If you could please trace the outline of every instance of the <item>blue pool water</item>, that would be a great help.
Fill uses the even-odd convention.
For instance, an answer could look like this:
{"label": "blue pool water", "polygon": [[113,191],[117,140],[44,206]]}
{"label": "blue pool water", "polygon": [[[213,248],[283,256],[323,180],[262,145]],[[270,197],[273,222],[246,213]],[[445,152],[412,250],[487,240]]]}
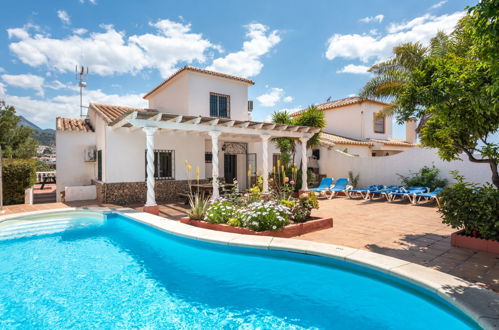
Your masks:
{"label": "blue pool water", "polygon": [[174,328],[193,329],[228,328],[295,329],[308,328],[331,329],[465,329],[476,327],[466,316],[432,294],[405,282],[363,267],[325,258],[282,252],[231,247],[195,241],[167,234],[117,214],[109,214],[105,217],[89,214],[81,214],[61,222],[48,223],[40,228],[27,230],[30,236],[20,237],[19,231],[0,226],[0,328],[46,328],[50,329],[73,328]]}

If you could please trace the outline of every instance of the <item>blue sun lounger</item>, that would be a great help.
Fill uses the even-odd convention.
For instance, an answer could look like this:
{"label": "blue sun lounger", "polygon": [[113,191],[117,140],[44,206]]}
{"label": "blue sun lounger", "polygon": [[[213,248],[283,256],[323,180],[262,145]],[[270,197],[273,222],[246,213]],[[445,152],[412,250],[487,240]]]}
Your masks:
{"label": "blue sun lounger", "polygon": [[318,187],[313,188],[309,188],[309,191],[318,192],[328,192],[333,183],[334,178],[323,178],[320,183]]}
{"label": "blue sun lounger", "polygon": [[423,198],[427,200],[434,200],[436,201],[438,206],[440,206],[439,196],[440,192],[445,188],[436,188],[433,192],[417,193],[413,195],[413,203],[416,204]]}
{"label": "blue sun lounger", "polygon": [[337,195],[338,192],[346,192],[349,188],[348,183],[348,179],[346,178],[338,178],[336,181],[336,183],[334,185],[329,191],[331,193],[328,198],[330,200]]}
{"label": "blue sun lounger", "polygon": [[413,202],[412,199],[413,195],[420,193],[427,193],[430,189],[426,187],[420,187],[415,186],[406,188],[403,187],[395,191],[389,193],[387,197],[388,201],[391,202],[395,201],[398,197],[402,200],[406,198],[408,198],[411,203]]}
{"label": "blue sun lounger", "polygon": [[365,198],[366,200],[371,199],[372,199],[377,195],[385,197],[388,199],[388,194],[401,188],[403,187],[400,185],[394,185],[385,188],[373,191],[371,191],[367,193]]}
{"label": "blue sun lounger", "polygon": [[365,188],[353,189],[348,190],[348,197],[351,198],[359,195],[363,198],[365,198],[370,192],[382,189],[384,189],[384,186],[382,185],[372,185],[370,186]]}

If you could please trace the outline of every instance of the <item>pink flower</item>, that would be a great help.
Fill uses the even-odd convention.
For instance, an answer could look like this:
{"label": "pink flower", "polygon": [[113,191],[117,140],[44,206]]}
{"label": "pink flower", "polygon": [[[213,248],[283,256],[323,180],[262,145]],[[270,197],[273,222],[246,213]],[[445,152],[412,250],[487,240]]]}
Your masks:
{"label": "pink flower", "polygon": [[308,198],[308,193],[303,193],[303,195],[302,193],[300,197],[303,198]]}
{"label": "pink flower", "polygon": [[286,183],[290,180],[289,179],[288,177],[285,177],[284,180]]}
{"label": "pink flower", "polygon": [[291,185],[294,185],[295,183],[292,179],[290,182]]}
{"label": "pink flower", "polygon": [[273,178],[271,178],[270,177],[269,182],[273,182]]}

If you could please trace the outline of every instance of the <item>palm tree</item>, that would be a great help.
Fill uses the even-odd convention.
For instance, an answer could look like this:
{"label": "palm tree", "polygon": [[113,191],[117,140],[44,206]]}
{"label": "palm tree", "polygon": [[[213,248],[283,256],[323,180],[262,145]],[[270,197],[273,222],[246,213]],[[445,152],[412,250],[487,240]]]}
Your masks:
{"label": "palm tree", "polygon": [[[287,168],[291,161],[292,155],[294,160],[295,146],[295,141],[291,138],[282,137],[278,138],[273,138],[272,141],[275,142],[280,152],[280,159],[282,164]],[[272,122],[278,124],[293,125],[293,121],[288,111],[277,111],[272,114]]]}
{"label": "palm tree", "polygon": [[320,145],[320,134],[322,130],[326,125],[325,117],[324,112],[318,109],[315,105],[310,105],[306,110],[293,120],[294,125],[313,127],[322,129],[317,133],[316,133],[308,140],[307,145],[308,148],[312,148],[316,147]]}

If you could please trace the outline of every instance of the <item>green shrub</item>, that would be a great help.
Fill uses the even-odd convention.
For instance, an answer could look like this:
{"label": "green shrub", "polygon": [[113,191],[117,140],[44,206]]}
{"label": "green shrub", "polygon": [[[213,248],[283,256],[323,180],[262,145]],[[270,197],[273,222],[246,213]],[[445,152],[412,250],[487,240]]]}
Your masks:
{"label": "green shrub", "polygon": [[229,201],[225,200],[219,200],[221,201],[216,201],[211,204],[206,212],[205,221],[212,223],[219,224],[223,223],[224,224],[228,222],[234,215],[236,209],[233,203]]}
{"label": "green shrub", "polygon": [[274,201],[260,201],[248,205],[247,208],[239,209],[237,213],[237,217],[240,221],[243,227],[246,227],[256,231],[277,230],[282,228],[289,223],[291,212],[287,207]]}
{"label": "green shrub", "polygon": [[20,204],[24,204],[24,191],[34,185],[36,181],[36,161],[29,159],[3,159],[3,170],[2,174],[3,180],[3,201],[5,205]]}
{"label": "green shrub", "polygon": [[466,235],[470,236],[499,241],[499,190],[490,185],[480,186],[464,182],[460,176],[457,183],[444,189],[440,195],[440,207],[439,211],[442,215],[442,222],[454,228],[463,229]]}
{"label": "green shrub", "polygon": [[354,189],[356,189],[358,187],[358,183],[360,174],[354,175],[353,171],[348,171],[349,181]]}
{"label": "green shrub", "polygon": [[295,222],[304,222],[310,217],[312,209],[319,209],[319,204],[316,195],[312,193],[304,193],[299,196],[298,200],[294,201],[284,201],[286,200],[281,201],[281,204],[286,206],[290,209],[291,213],[291,219]]}
{"label": "green shrub", "polygon": [[187,213],[190,219],[198,220],[202,220],[205,216],[208,208],[210,206],[209,201],[209,199],[205,198],[199,194],[194,194],[196,195],[189,195],[189,203],[191,208]]}
{"label": "green shrub", "polygon": [[417,186],[428,187],[432,191],[438,188],[447,186],[448,181],[439,177],[439,169],[434,166],[431,167],[425,166],[416,173],[413,173],[409,176],[405,176],[399,175],[402,183],[406,186]]}

